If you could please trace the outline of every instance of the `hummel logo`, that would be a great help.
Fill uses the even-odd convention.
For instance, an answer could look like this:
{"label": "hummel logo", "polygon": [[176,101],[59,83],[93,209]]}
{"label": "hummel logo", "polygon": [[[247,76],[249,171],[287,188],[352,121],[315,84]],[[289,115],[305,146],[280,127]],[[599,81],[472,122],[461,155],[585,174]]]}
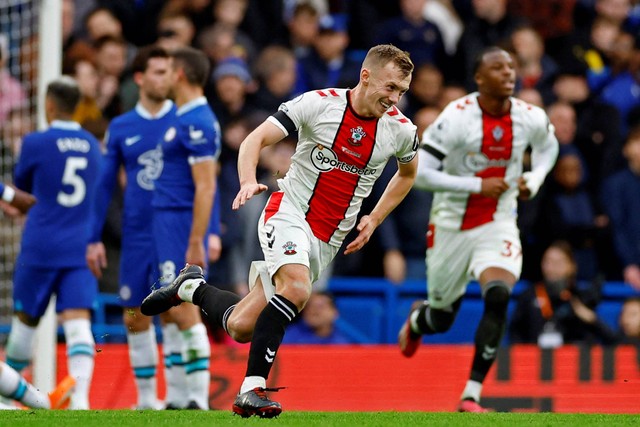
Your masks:
{"label": "hummel logo", "polygon": [[269,248],[272,248],[275,241],[274,230],[275,230],[274,226],[269,226],[271,227],[267,230],[265,230],[265,233],[268,239],[269,239],[267,243],[268,243]]}
{"label": "hummel logo", "polygon": [[265,360],[269,363],[273,363],[275,356],[276,352],[271,350],[268,348],[266,349]]}
{"label": "hummel logo", "polygon": [[275,241],[275,237],[274,235],[273,239],[269,240],[268,243],[269,248],[273,248],[273,245]]}
{"label": "hummel logo", "polygon": [[482,354],[482,358],[485,360],[490,360],[495,358],[497,349],[496,347],[491,347],[487,345],[485,345],[484,350]]}
{"label": "hummel logo", "polygon": [[267,238],[271,238],[273,234],[274,230],[274,226],[272,226],[271,225],[270,230],[266,231],[266,234]]}
{"label": "hummel logo", "polygon": [[136,136],[125,138],[125,144],[126,146],[130,146],[141,140],[141,135],[136,135]]}

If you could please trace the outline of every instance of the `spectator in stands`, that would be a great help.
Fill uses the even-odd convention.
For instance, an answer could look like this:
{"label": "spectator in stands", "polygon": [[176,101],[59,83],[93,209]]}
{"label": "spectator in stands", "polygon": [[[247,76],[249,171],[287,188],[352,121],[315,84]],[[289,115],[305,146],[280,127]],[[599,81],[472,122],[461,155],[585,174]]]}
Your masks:
{"label": "spectator in stands", "polygon": [[255,84],[253,78],[245,61],[239,58],[231,57],[222,61],[215,67],[211,76],[213,83],[214,94],[207,94],[208,99],[223,129],[232,120],[241,117],[245,117],[251,114],[255,110],[248,100],[249,93],[254,91]]}
{"label": "spectator in stands", "polygon": [[156,44],[170,51],[178,48],[191,46],[194,40],[195,34],[195,28],[193,23],[186,13],[179,11],[165,11],[159,17],[157,27],[158,39]]}
{"label": "spectator in stands", "polygon": [[298,321],[292,324],[288,329],[282,344],[348,344],[352,341],[338,329],[336,327],[336,321],[339,317],[339,313],[332,295],[327,292],[323,292],[313,291]]}
{"label": "spectator in stands", "polygon": [[604,181],[602,188],[602,204],[611,222],[614,238],[615,251],[623,267],[623,280],[635,289],[640,291],[640,217],[636,213],[640,211],[640,128],[631,129],[623,150],[628,163],[627,168],[611,176]]}
{"label": "spectator in stands", "polygon": [[24,106],[27,102],[27,95],[22,85],[19,80],[12,76],[7,67],[9,50],[8,49],[8,38],[4,35],[0,33],[0,122],[0,127],[4,126],[10,111],[15,108]]}
{"label": "spectator in stands", "polygon": [[317,39],[320,29],[320,13],[313,2],[302,1],[297,2],[286,22],[289,33],[288,45],[292,50],[296,58],[300,59],[306,57],[312,53],[314,41]]}
{"label": "spectator in stands", "polygon": [[349,42],[349,38],[347,30],[347,16],[343,14],[336,14],[323,16],[320,22],[320,31],[314,42],[312,52],[306,57],[300,59],[295,92],[300,93],[318,89],[342,87],[353,88],[358,82],[361,60],[352,59],[346,52]]}
{"label": "spectator in stands", "polygon": [[376,28],[376,37],[374,43],[390,43],[410,53],[412,59],[417,67],[426,64],[431,64],[441,69],[447,65],[447,57],[441,32],[438,26],[424,17],[424,11],[428,0],[400,0],[401,15],[396,17],[390,17],[380,23]]}
{"label": "spectator in stands", "polygon": [[297,75],[297,64],[295,56],[291,50],[282,46],[271,45],[264,48],[257,59],[254,69],[258,82],[258,89],[252,98],[252,103],[255,108],[265,111],[276,111],[280,104],[296,96],[294,92]]}
{"label": "spectator in stands", "polygon": [[536,343],[543,348],[555,348],[567,343],[592,343],[612,344],[616,342],[616,334],[595,314],[595,307],[599,300],[599,287],[590,283],[582,288],[576,279],[577,267],[570,244],[565,241],[556,241],[546,249],[541,262],[542,280],[532,284],[519,296],[509,328],[509,338],[511,343]]}
{"label": "spectator in stands", "polygon": [[514,31],[511,36],[511,42],[513,46],[517,60],[518,74],[518,88],[534,88],[539,91],[543,99],[544,104],[550,103],[553,99],[553,95],[552,86],[555,75],[558,71],[558,67],[555,61],[545,53],[544,41],[534,28],[529,26],[522,26]]}
{"label": "spectator in stands", "polygon": [[465,28],[459,41],[453,65],[449,71],[448,76],[464,86],[469,91],[475,89],[475,84],[473,72],[473,65],[475,57],[482,49],[492,45],[507,45],[511,34],[524,23],[523,19],[510,14],[507,9],[507,0],[475,0],[471,2],[473,7],[473,17],[465,23]]}
{"label": "spectator in stands", "polygon": [[198,35],[197,44],[200,48],[210,59],[214,67],[222,61],[230,57],[239,58],[246,62],[250,60],[250,52],[254,49],[251,40],[239,37],[237,29],[226,24],[218,23],[206,28]]}
{"label": "spectator in stands", "polygon": [[449,103],[462,97],[466,94],[466,90],[462,85],[454,83],[447,83],[443,86],[442,90],[439,102],[438,101],[437,108],[443,110]]}
{"label": "spectator in stands", "polygon": [[599,254],[603,251],[603,256],[612,250],[607,247],[608,219],[597,210],[594,198],[587,190],[587,175],[582,157],[575,146],[565,144],[560,146],[560,152],[556,165],[547,180],[540,196],[539,211],[535,231],[541,244],[545,247],[555,240],[560,239],[567,240],[571,245],[575,255],[578,268],[578,279],[585,280],[590,280],[600,274],[602,268],[599,262]]}
{"label": "spectator in stands", "polygon": [[403,101],[404,106],[403,109],[410,118],[420,109],[426,106],[430,106],[434,107],[438,105],[443,91],[444,77],[441,71],[434,64],[426,63],[416,68],[410,89]]}
{"label": "spectator in stands", "polygon": [[630,297],[626,299],[622,306],[618,322],[621,335],[621,342],[624,343],[640,344],[640,297]]}
{"label": "spectator in stands", "polygon": [[541,94],[537,89],[533,88],[522,88],[517,91],[516,97],[532,105],[537,106],[541,108],[545,108],[545,104]]}
{"label": "spectator in stands", "polygon": [[127,47],[125,39],[106,36],[97,40],[94,45],[96,53],[95,57],[96,61],[96,68],[98,75],[98,92],[97,105],[101,109],[103,116],[109,120],[122,112],[122,108],[119,95],[121,82],[124,77],[124,74],[127,63]]}

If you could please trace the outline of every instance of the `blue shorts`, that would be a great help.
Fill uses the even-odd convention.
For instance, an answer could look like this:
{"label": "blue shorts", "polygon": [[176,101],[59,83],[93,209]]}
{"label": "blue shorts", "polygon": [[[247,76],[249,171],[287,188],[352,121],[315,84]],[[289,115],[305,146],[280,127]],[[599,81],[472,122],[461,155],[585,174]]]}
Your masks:
{"label": "blue shorts", "polygon": [[25,266],[17,268],[14,274],[14,285],[13,289],[14,311],[23,312],[32,317],[37,318],[42,317],[48,305],[52,295],[56,294],[56,313],[69,309],[95,309],[98,292],[98,282],[86,266],[59,268]]}
{"label": "blue shorts", "polygon": [[124,241],[121,250],[119,281],[119,301],[121,306],[126,307],[139,307],[146,296],[154,289],[158,287],[157,283],[159,275],[157,266],[154,241],[146,235],[144,239],[128,239]]}
{"label": "blue shorts", "polygon": [[[191,231],[192,217],[192,209],[155,209],[153,215],[153,233],[158,261],[159,275],[159,282],[161,286],[165,286],[173,281],[179,272],[185,265],[186,261],[185,257],[188,246],[189,236]],[[207,239],[204,240],[205,250],[207,249]]]}

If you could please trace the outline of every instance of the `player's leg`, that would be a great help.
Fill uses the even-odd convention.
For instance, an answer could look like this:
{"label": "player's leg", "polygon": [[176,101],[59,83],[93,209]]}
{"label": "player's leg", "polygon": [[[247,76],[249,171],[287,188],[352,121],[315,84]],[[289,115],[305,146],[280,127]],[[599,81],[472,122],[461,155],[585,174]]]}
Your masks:
{"label": "player's leg", "polygon": [[129,240],[123,245],[120,263],[120,285],[119,294],[123,307],[123,320],[126,331],[130,364],[133,370],[137,394],[136,409],[159,409],[163,406],[158,402],[157,387],[158,347],[155,330],[151,317],[142,315],[139,306],[150,290],[151,278],[157,277],[155,266],[155,261],[149,261],[149,252],[153,250],[152,245],[145,240],[144,242],[133,242]]}
{"label": "player's leg", "polygon": [[480,401],[483,382],[494,362],[507,322],[507,312],[511,291],[520,274],[522,262],[521,248],[517,229],[514,224],[504,223],[492,223],[484,227],[471,263],[471,268],[481,285],[484,302],[484,311],[477,328],[474,341],[475,347],[471,373],[461,396],[460,411],[469,412],[486,412],[480,405]]}
{"label": "player's leg", "polygon": [[19,373],[6,363],[0,361],[0,395],[8,399],[18,401],[27,406],[33,408],[50,409],[50,404],[49,397],[45,394],[41,392],[23,378]]}
{"label": "player's leg", "polygon": [[[186,388],[173,393],[166,393],[177,398],[186,398],[186,406],[195,409],[208,409],[210,377],[209,369],[210,363],[210,344],[206,328],[202,321],[198,308],[192,305],[183,304],[169,310],[162,318],[165,323],[175,323],[180,331],[179,335],[174,335],[180,342],[169,343],[172,348],[172,356],[171,375],[176,385],[184,383]],[[174,279],[177,279],[181,268],[184,264],[192,221],[192,212],[189,208],[184,210],[155,210],[153,217],[153,229],[157,259],[161,277],[160,282],[165,292],[173,292]],[[180,362],[176,352],[179,348]],[[183,407],[184,402],[175,402]],[[144,313],[144,300],[141,307]],[[162,289],[158,292],[163,293]]]}
{"label": "player's leg", "polygon": [[408,317],[398,334],[398,343],[402,353],[406,357],[413,356],[421,343],[423,335],[429,335],[448,331],[456,318],[469,279],[468,268],[472,246],[463,233],[453,232],[438,228],[432,228],[429,248],[427,252],[427,271],[428,301],[418,302],[413,304]]}
{"label": "player's leg", "polygon": [[76,383],[71,398],[70,409],[90,409],[89,395],[95,360],[95,342],[91,328],[91,310],[97,298],[98,290],[98,283],[87,267],[63,269],[58,277],[56,310],[60,315],[62,326],[65,334],[67,357],[68,372],[75,379]]}
{"label": "player's leg", "polygon": [[20,372],[31,363],[33,352],[36,328],[49,303],[54,287],[57,270],[24,266],[17,269],[14,274],[13,299],[15,314],[12,320],[12,324],[6,347],[6,358],[7,364],[17,371]]}

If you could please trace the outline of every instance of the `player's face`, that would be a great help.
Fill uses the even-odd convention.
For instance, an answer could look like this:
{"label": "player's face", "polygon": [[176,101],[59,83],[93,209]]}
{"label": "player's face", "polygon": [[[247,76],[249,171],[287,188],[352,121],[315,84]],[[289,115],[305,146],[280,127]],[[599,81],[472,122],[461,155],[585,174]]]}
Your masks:
{"label": "player's face", "polygon": [[381,118],[387,110],[398,103],[403,95],[408,91],[411,81],[411,74],[404,77],[399,69],[393,62],[389,62],[383,67],[379,69],[372,69],[369,73],[368,86],[366,96],[367,105],[365,115]]}
{"label": "player's face", "polygon": [[515,67],[512,57],[505,51],[494,51],[484,55],[483,60],[476,74],[476,82],[480,93],[493,97],[500,98],[506,98],[513,95],[514,91],[516,78]]}
{"label": "player's face", "polygon": [[170,58],[150,58],[146,70],[143,74],[140,89],[151,99],[157,101],[161,101],[167,98],[173,81],[173,71]]}

